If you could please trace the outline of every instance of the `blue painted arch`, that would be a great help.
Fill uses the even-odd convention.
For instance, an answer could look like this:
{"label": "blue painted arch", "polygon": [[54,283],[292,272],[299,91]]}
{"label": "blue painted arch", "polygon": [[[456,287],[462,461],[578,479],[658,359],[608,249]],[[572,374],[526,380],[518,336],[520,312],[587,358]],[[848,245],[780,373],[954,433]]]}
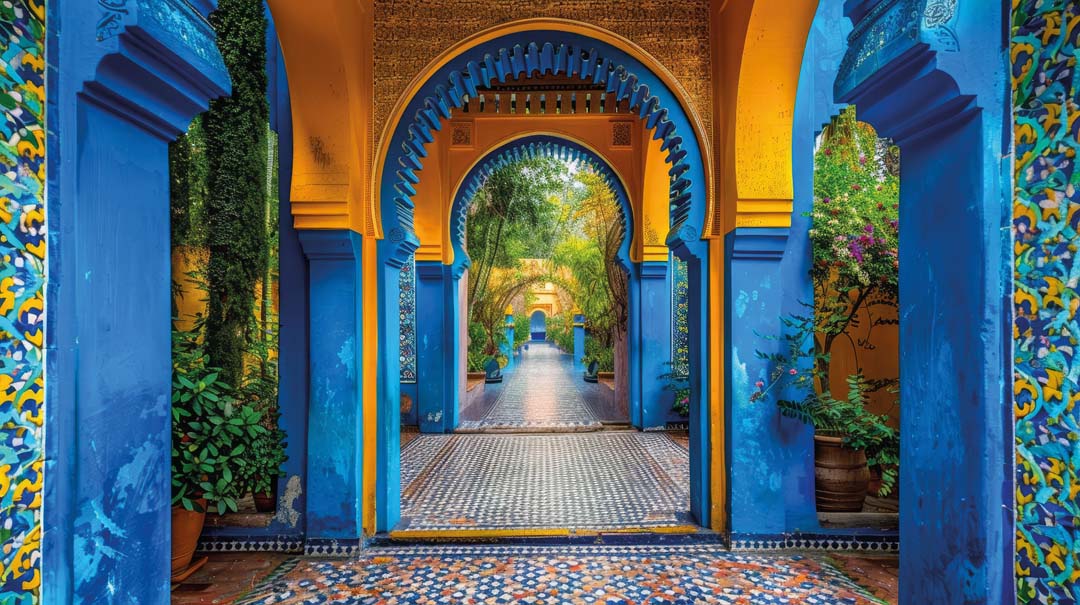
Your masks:
{"label": "blue painted arch", "polygon": [[571,75],[606,86],[606,91],[629,103],[631,109],[653,133],[654,140],[662,140],[671,179],[671,218],[668,242],[672,249],[698,242],[705,229],[708,197],[704,143],[695,136],[694,120],[680,102],[680,98],[650,67],[623,50],[605,42],[581,34],[550,30],[535,30],[509,34],[472,46],[434,72],[409,100],[398,123],[383,147],[382,181],[379,185],[380,219],[392,246],[387,248],[387,261],[401,263],[420,245],[414,229],[412,199],[427,150],[443,123],[451,118],[453,110],[463,106],[467,97],[474,96],[495,82],[549,75]]}
{"label": "blue painted arch", "polygon": [[[604,40],[581,33],[560,31],[552,24],[538,24],[535,29],[504,34],[469,46],[439,66],[409,96],[385,136],[376,157],[378,216],[385,237],[378,242],[379,334],[396,334],[399,330],[397,273],[420,243],[415,232],[413,195],[434,134],[468,98],[495,83],[547,75],[567,75],[593,81],[624,102],[661,143],[671,180],[669,226],[666,242],[676,255],[688,262],[691,347],[691,514],[704,526],[710,525],[710,466],[709,411],[704,394],[709,392],[708,331],[709,245],[701,238],[709,223],[708,146],[698,122],[691,113],[682,91],[668,86],[663,67],[642,53],[638,56]],[[377,528],[387,530],[394,526],[400,513],[400,485],[397,476],[398,442],[396,421],[400,396],[397,367],[399,356],[397,339],[379,339],[377,393],[380,421],[377,460]],[[632,321],[630,339],[641,322]],[[615,35],[597,30],[597,35],[617,39]]]}
{"label": "blue painted arch", "polygon": [[545,312],[541,309],[537,309],[530,314],[529,321],[529,325],[530,335],[532,340],[546,340],[546,323],[547,317]]}

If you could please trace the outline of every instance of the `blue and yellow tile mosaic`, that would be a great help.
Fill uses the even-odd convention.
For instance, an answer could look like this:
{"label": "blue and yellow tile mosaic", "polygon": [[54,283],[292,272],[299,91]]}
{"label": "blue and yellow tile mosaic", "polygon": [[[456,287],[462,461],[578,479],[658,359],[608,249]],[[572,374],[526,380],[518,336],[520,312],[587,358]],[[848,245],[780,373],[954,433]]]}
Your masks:
{"label": "blue and yellow tile mosaic", "polygon": [[0,110],[4,119],[0,120],[0,545],[0,604],[25,605],[39,603],[41,575],[40,561],[41,513],[44,466],[43,438],[44,408],[44,302],[46,235],[44,199],[45,177],[45,6],[43,0],[16,0],[0,3]]}
{"label": "blue and yellow tile mosaic", "polygon": [[1080,305],[1079,266],[1076,262],[1080,237],[1080,172],[1075,169],[1080,146],[1080,84],[1076,71],[1080,44],[1080,5],[1074,2],[1014,0],[1011,56],[1014,100],[1015,188],[1013,223],[1015,266],[1014,380],[1016,455],[1016,568],[1019,603],[1080,603],[1080,450],[1076,449],[1080,432],[1080,369],[1074,356],[1080,335],[1076,313]]}

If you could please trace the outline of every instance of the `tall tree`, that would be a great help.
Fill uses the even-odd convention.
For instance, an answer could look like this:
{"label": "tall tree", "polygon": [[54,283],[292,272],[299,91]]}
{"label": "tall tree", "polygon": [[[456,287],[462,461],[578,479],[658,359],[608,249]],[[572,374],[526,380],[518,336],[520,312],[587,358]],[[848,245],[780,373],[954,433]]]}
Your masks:
{"label": "tall tree", "polygon": [[231,78],[233,92],[230,97],[212,101],[204,119],[209,174],[207,207],[209,259],[207,277],[209,300],[207,323],[207,349],[215,363],[222,368],[224,381],[237,386],[243,373],[244,355],[254,312],[256,284],[265,274],[268,254],[266,231],[266,137],[269,112],[266,96],[267,80],[265,69],[267,24],[262,0],[221,0],[210,21],[218,36],[218,46]]}

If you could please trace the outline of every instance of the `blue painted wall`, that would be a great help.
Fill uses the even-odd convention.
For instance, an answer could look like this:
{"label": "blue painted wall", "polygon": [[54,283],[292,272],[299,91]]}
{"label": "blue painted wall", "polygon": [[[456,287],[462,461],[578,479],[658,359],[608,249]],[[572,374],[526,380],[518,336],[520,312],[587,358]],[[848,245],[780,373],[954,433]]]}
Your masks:
{"label": "blue painted wall", "polygon": [[[64,77],[51,77],[48,219],[50,239],[47,342],[47,457],[52,461],[46,475],[42,589],[50,603],[92,603],[114,600],[152,604],[169,603],[170,282],[167,144],[186,128],[191,116],[205,109],[207,98],[224,94],[229,84],[209,27],[184,4],[168,2],[163,6],[140,0],[115,8],[99,3],[50,3],[50,36],[51,61]],[[144,43],[133,53],[134,24]]]}
{"label": "blue painted wall", "polygon": [[[1012,277],[1009,232],[1011,221],[1011,117],[1008,107],[1007,7],[1000,3],[991,11],[983,2],[901,1],[881,18],[892,23],[883,39],[874,35],[853,40],[837,81],[836,94],[856,104],[860,119],[871,123],[882,136],[894,138],[901,148],[900,285],[901,472],[899,486],[901,506],[901,590],[906,601],[949,604],[1002,603],[1014,600],[1013,509],[1011,395],[1011,324],[1008,311]],[[866,18],[873,3],[851,1],[845,5],[845,12],[856,21]]]}
{"label": "blue painted wall", "polygon": [[361,282],[361,237],[354,232],[341,230],[308,230],[299,235],[310,269],[310,324],[318,328],[311,330],[310,381],[306,496],[307,500],[306,538],[309,543],[319,543],[332,540],[355,541],[362,536],[362,482],[363,458],[362,369],[360,365],[363,333],[360,312],[363,293]]}

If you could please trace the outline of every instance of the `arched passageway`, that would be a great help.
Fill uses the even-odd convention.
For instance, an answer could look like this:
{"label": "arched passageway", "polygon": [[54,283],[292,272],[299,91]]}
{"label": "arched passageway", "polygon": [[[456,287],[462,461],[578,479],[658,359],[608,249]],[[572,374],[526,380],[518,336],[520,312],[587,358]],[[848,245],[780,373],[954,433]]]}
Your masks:
{"label": "arched passageway", "polygon": [[541,310],[536,310],[530,315],[529,328],[531,340],[538,341],[546,340],[547,336],[546,314]]}

